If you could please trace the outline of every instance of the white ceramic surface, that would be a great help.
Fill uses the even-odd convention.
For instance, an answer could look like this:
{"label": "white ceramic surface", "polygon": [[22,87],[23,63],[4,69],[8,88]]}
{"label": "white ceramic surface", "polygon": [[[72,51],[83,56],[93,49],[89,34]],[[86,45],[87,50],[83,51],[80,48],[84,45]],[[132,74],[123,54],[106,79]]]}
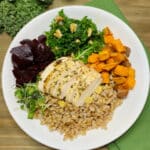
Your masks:
{"label": "white ceramic surface", "polygon": [[[149,87],[149,68],[147,58],[143,47],[136,35],[125,23],[116,17],[109,13],[103,10],[85,6],[68,6],[51,10],[37,17],[28,23],[17,35],[12,42],[8,50],[4,61],[2,75],[2,85],[4,97],[9,111],[14,119],[21,129],[31,137],[41,143],[50,147],[66,150],[78,150],[91,149],[102,146],[109,143],[119,137],[129,129],[133,124],[136,120],[140,114],[143,108],[146,101],[147,96]],[[99,129],[90,131],[85,136],[81,136],[76,139],[72,141],[63,141],[63,136],[56,132],[50,132],[46,126],[42,126],[38,120],[31,120],[27,119],[27,112],[20,110],[19,105],[14,95],[14,88],[15,82],[14,77],[11,70],[12,70],[11,58],[10,49],[15,46],[17,46],[22,39],[28,38],[32,39],[43,33],[49,29],[49,25],[60,9],[64,9],[64,12],[70,17],[77,18],[79,19],[85,16],[87,16],[93,20],[96,24],[99,30],[103,29],[105,26],[109,26],[113,33],[116,38],[120,38],[123,42],[123,43],[131,48],[131,52],[130,59],[132,65],[136,70],[136,85],[134,90],[130,91],[129,95],[124,101],[122,105],[116,109],[113,118],[108,125],[108,129],[106,130]]]}

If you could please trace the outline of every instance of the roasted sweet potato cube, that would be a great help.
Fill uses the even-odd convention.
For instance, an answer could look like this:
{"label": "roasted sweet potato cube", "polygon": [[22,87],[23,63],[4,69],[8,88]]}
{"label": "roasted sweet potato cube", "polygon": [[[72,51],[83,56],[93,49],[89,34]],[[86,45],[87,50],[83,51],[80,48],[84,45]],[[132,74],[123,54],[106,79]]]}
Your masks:
{"label": "roasted sweet potato cube", "polygon": [[99,61],[99,54],[93,53],[88,57],[88,63],[95,63]]}
{"label": "roasted sweet potato cube", "polygon": [[110,29],[108,28],[110,27],[106,27],[103,29],[104,35],[112,35],[112,33]]}
{"label": "roasted sweet potato cube", "polygon": [[97,64],[95,63],[91,64],[90,63],[90,67],[96,70],[97,70]]}
{"label": "roasted sweet potato cube", "polygon": [[107,46],[103,48],[102,51],[107,51],[110,55],[112,51],[112,48],[108,46]]}
{"label": "roasted sweet potato cube", "polygon": [[101,75],[103,84],[104,83],[106,83],[106,84],[110,82],[109,73],[107,72],[102,72]]}
{"label": "roasted sweet potato cube", "polygon": [[105,64],[102,69],[106,71],[110,71],[111,70],[117,66],[117,63],[108,63],[110,64]]}
{"label": "roasted sweet potato cube", "polygon": [[113,77],[113,82],[114,80],[115,84],[119,85],[117,84],[121,84],[125,83],[126,79],[125,77]]}
{"label": "roasted sweet potato cube", "polygon": [[117,64],[119,64],[125,60],[126,56],[124,54],[115,52],[111,54],[111,56],[114,60],[114,61],[119,63]]}
{"label": "roasted sweet potato cube", "polygon": [[103,61],[107,60],[110,56],[110,54],[108,50],[103,50],[99,52],[99,60],[101,61]]}
{"label": "roasted sweet potato cube", "polygon": [[134,78],[130,77],[128,77],[126,81],[122,86],[126,89],[133,89],[135,85],[136,81]]}
{"label": "roasted sweet potato cube", "polygon": [[114,41],[114,37],[111,35],[104,35],[104,42],[107,44],[112,44]]}
{"label": "roasted sweet potato cube", "polygon": [[103,68],[105,65],[105,64],[106,63],[102,62],[98,64],[97,65],[97,69],[95,69],[99,72],[102,72]]}
{"label": "roasted sweet potato cube", "polygon": [[123,76],[127,77],[129,74],[129,68],[121,65],[117,65],[115,69],[114,70],[114,74],[115,74],[119,76]]}
{"label": "roasted sweet potato cube", "polygon": [[130,67],[129,70],[129,77],[134,78],[135,78],[135,69],[134,69]]}
{"label": "roasted sweet potato cube", "polygon": [[116,39],[112,41],[114,42],[112,44],[114,48],[117,52],[126,52],[126,48],[125,47],[122,43],[120,39]]}
{"label": "roasted sweet potato cube", "polygon": [[109,58],[106,62],[107,64],[112,63],[114,63],[115,62],[113,58]]}

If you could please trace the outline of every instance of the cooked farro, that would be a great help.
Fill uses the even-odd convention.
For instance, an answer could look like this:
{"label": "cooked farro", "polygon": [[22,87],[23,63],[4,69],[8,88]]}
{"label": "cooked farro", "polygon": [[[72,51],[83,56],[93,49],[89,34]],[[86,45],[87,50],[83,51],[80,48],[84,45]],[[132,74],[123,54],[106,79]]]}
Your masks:
{"label": "cooked farro", "polygon": [[115,90],[113,90],[113,84],[109,84],[111,85],[103,85],[102,88],[101,94],[99,95],[99,99],[93,101],[89,104],[85,104],[82,106],[78,107],[69,102],[65,101],[65,107],[61,107],[58,102],[59,100],[50,96],[47,95],[46,98],[47,107],[44,114],[43,114],[39,111],[36,112],[36,116],[35,117],[40,119],[41,120],[41,124],[46,125],[48,126],[51,131],[56,130],[60,132],[60,133],[64,135],[64,140],[67,139],[72,139],[78,136],[79,135],[85,135],[87,131],[92,129],[99,128],[105,128],[107,127],[107,123],[111,120],[113,113],[114,109],[119,105],[121,104],[122,100],[122,99],[117,98],[117,94]]}

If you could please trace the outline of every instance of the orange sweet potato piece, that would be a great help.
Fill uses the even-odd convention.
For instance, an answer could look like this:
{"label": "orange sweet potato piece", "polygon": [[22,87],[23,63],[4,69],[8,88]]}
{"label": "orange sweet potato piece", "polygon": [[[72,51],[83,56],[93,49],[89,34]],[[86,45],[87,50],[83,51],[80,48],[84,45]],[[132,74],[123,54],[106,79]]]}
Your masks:
{"label": "orange sweet potato piece", "polygon": [[103,68],[105,65],[105,64],[106,63],[102,62],[98,64],[97,65],[96,67],[98,68],[96,69],[98,72],[102,72]]}
{"label": "orange sweet potato piece", "polygon": [[109,77],[109,73],[107,72],[102,72],[101,75],[103,84],[104,83],[109,83],[110,81]]}
{"label": "orange sweet potato piece", "polygon": [[135,85],[136,81],[134,78],[130,77],[128,77],[125,83],[122,85],[124,89],[133,89]]}
{"label": "orange sweet potato piece", "polygon": [[129,77],[134,78],[135,78],[135,69],[134,69],[130,67],[129,70]]}
{"label": "orange sweet potato piece", "polygon": [[126,52],[126,48],[125,47],[122,43],[120,39],[116,39],[112,41],[114,42],[112,44],[114,48],[117,52]]}
{"label": "orange sweet potato piece", "polygon": [[117,85],[120,84],[121,84],[125,83],[126,79],[125,77],[114,77],[113,80]]}
{"label": "orange sweet potato piece", "polygon": [[111,54],[111,56],[114,60],[116,62],[120,63],[124,61],[126,57],[125,56],[124,54],[115,52]]}
{"label": "orange sweet potato piece", "polygon": [[106,62],[107,64],[112,63],[114,63],[115,62],[113,58],[109,58]]}
{"label": "orange sweet potato piece", "polygon": [[113,58],[117,56],[118,54],[118,52],[112,52],[110,56],[111,57]]}
{"label": "orange sweet potato piece", "polygon": [[119,76],[123,76],[127,77],[129,74],[129,68],[121,65],[117,65],[115,69],[114,70],[114,74],[115,74]]}
{"label": "orange sweet potato piece", "polygon": [[112,33],[110,29],[108,28],[110,27],[106,27],[103,29],[104,35],[112,35]]}
{"label": "orange sweet potato piece", "polygon": [[97,63],[92,63],[94,64],[90,64],[90,67],[96,70],[98,70],[97,65]]}
{"label": "orange sweet potato piece", "polygon": [[127,89],[125,89],[121,86],[123,85],[120,85],[115,87],[117,92],[117,97],[123,99],[121,98],[125,98],[128,94],[129,90]]}
{"label": "orange sweet potato piece", "polygon": [[107,60],[110,56],[110,54],[108,50],[103,50],[99,52],[99,60],[101,61],[103,61]]}
{"label": "orange sweet potato piece", "polygon": [[104,35],[104,42],[107,44],[112,44],[114,41],[114,37],[111,35]]}
{"label": "orange sweet potato piece", "polygon": [[110,71],[111,70],[117,66],[117,63],[116,62],[114,63],[105,64],[102,69],[106,71]]}
{"label": "orange sweet potato piece", "polygon": [[103,48],[102,51],[107,51],[110,55],[112,51],[111,47],[107,46]]}
{"label": "orange sweet potato piece", "polygon": [[88,63],[95,63],[99,61],[99,54],[93,53],[88,57]]}

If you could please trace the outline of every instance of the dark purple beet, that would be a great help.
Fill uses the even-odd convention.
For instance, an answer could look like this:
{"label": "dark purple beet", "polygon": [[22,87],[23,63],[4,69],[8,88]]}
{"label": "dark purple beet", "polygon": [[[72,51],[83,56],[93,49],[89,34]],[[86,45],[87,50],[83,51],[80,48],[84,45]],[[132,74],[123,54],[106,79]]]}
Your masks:
{"label": "dark purple beet", "polygon": [[33,39],[32,42],[33,48],[35,48],[36,49],[39,43],[40,45],[40,43],[37,39]]}
{"label": "dark purple beet", "polygon": [[44,62],[39,64],[39,69],[42,70],[52,61],[50,60],[48,60]]}
{"label": "dark purple beet", "polygon": [[35,58],[37,54],[37,48],[40,43],[37,39],[33,39],[32,42],[32,52],[34,56]]}
{"label": "dark purple beet", "polygon": [[16,78],[16,84],[19,85],[23,85],[23,83],[26,83],[35,81],[36,76],[39,71],[37,66],[35,65],[33,66],[26,68],[28,69],[21,70],[17,68],[14,68],[13,73]]}
{"label": "dark purple beet", "polygon": [[21,69],[25,68],[33,63],[33,55],[31,49],[28,45],[23,45],[21,46],[15,47],[11,50],[12,56],[12,60],[14,67],[17,67]]}
{"label": "dark purple beet", "polygon": [[55,57],[53,53],[50,48],[51,47],[46,46],[46,36],[42,35],[38,37],[38,41],[37,39],[29,40],[31,39],[25,39],[20,42],[21,46],[16,47],[11,50],[12,56],[12,62],[14,67],[13,69],[13,73],[16,79],[16,85],[22,85],[25,83],[31,82],[35,82],[36,77],[39,72],[41,71],[50,63],[55,59]]}
{"label": "dark purple beet", "polygon": [[41,43],[45,43],[46,41],[46,36],[45,35],[41,35],[38,37],[38,41]]}
{"label": "dark purple beet", "polygon": [[41,44],[38,44],[35,55],[35,62],[39,63],[37,62],[43,62],[49,59],[49,57],[54,57],[51,53],[50,48],[43,44],[43,43],[39,43]]}
{"label": "dark purple beet", "polygon": [[20,45],[21,43],[22,45],[26,44],[31,47],[32,50],[33,47],[32,40],[28,39],[23,39],[25,40],[20,41]]}

